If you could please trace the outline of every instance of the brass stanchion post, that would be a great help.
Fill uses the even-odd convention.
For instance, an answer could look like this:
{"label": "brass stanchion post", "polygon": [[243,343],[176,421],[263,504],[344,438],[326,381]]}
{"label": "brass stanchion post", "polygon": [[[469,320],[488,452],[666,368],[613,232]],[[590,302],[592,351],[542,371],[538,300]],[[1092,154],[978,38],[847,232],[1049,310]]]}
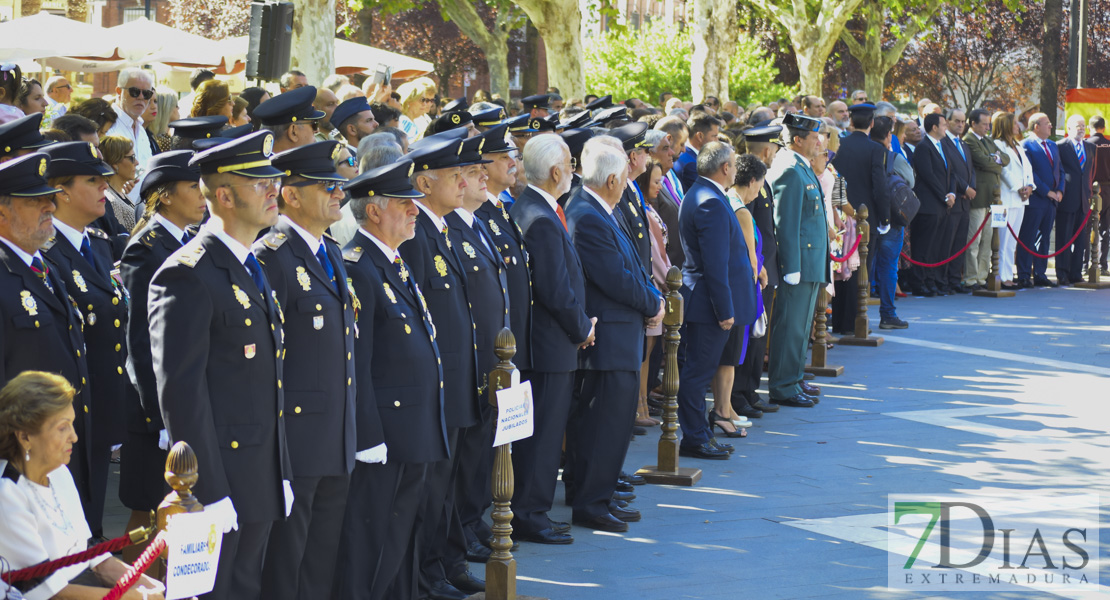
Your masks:
{"label": "brass stanchion post", "polygon": [[[177,514],[203,512],[204,507],[191,492],[199,478],[197,458],[192,448],[185,441],[177,441],[168,453],[165,466],[164,478],[172,490],[158,507],[156,514],[156,526],[158,531],[166,531],[169,518]],[[167,548],[162,554],[158,563],[164,574],[169,550]]]}
{"label": "brass stanchion post", "polygon": [[811,356],[811,364],[805,367],[805,371],[818,376],[835,377],[842,375],[844,370],[843,366],[827,364],[827,355],[828,351],[827,344],[827,322],[826,309],[828,302],[828,291],[823,285],[819,291],[815,314],[815,333]]}
{"label": "brass stanchion post", "polygon": [[856,212],[857,230],[860,236],[858,250],[860,257],[860,266],[856,271],[858,286],[858,305],[854,331],[854,335],[841,337],[838,343],[842,345],[877,347],[884,342],[883,337],[869,337],[869,321],[867,313],[870,295],[870,284],[868,272],[868,246],[870,238],[869,225],[867,221],[869,212],[866,205],[861,205]]}
{"label": "brass stanchion post", "polygon": [[683,300],[679,290],[682,284],[681,270],[673,265],[668,272],[666,281],[669,292],[665,295],[664,336],[665,352],[663,381],[664,405],[662,432],[658,445],[657,464],[646,466],[637,471],[649,483],[691,486],[701,479],[701,469],[679,467],[679,443],[677,435],[677,395],[679,388],[679,373],[677,355],[681,336],[680,331],[684,316]]}
{"label": "brass stanchion post", "polygon": [[[1000,246],[1000,236],[1009,231],[1005,229],[1000,229],[996,233],[993,228],[984,227],[982,235],[986,235],[988,231],[992,233],[991,248],[990,271],[987,280],[987,288],[972,292],[974,296],[999,298],[1004,297],[1015,297],[1015,291],[1004,289],[1001,285],[1001,279],[999,271],[1000,258],[999,254]],[[995,190],[995,202],[992,207],[999,206],[1000,191]],[[988,218],[992,218],[988,212]]]}
{"label": "brass stanchion post", "polygon": [[[503,444],[496,447],[492,478],[492,491],[493,505],[491,513],[493,538],[491,543],[492,553],[486,564],[486,585],[485,598],[489,600],[513,600],[517,599],[516,584],[516,563],[511,553],[513,543],[511,537],[512,531],[511,520],[513,516],[511,502],[515,484],[510,444]],[[500,361],[489,374],[488,399],[496,414],[497,404],[496,390],[506,389],[519,382],[519,374],[511,360],[516,352],[515,337],[508,328],[502,328],[495,340],[495,353]]]}

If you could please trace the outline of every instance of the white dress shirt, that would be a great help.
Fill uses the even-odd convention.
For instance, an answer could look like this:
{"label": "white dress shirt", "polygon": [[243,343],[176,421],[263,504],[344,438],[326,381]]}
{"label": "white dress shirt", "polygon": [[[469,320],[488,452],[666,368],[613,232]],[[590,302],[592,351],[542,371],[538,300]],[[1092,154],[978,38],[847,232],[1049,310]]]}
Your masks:
{"label": "white dress shirt", "polygon": [[168,231],[179,243],[183,243],[184,230],[178,227],[167,219],[160,213],[155,212],[153,218],[153,219]]}
{"label": "white dress shirt", "polygon": [[113,104],[112,108],[117,113],[117,119],[106,135],[118,135],[124,137],[132,142],[135,155],[140,172],[140,180],[127,195],[133,205],[138,205],[142,200],[140,196],[141,179],[153,154],[148,134],[143,126],[142,116],[134,119],[120,108],[118,104]]}

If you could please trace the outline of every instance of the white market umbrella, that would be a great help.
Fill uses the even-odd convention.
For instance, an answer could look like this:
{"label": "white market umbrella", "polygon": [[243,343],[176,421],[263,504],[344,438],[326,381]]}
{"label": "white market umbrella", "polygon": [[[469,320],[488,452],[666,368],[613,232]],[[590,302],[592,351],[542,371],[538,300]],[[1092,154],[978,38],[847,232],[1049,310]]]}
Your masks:
{"label": "white market umbrella", "polygon": [[[341,39],[335,39],[335,72],[347,75],[366,71],[373,72],[380,63],[392,68],[394,79],[408,79],[431,73],[434,69],[432,63],[420,59]],[[218,43],[223,46],[223,51],[228,60],[241,60],[245,63],[249,41],[247,36],[241,36],[227,39]]]}
{"label": "white market umbrella", "polygon": [[131,22],[109,28],[112,38],[118,41],[118,55],[136,64],[162,63],[185,67],[217,67],[226,64],[234,65],[235,59],[225,60],[224,47],[218,42],[159,23],[150,21],[145,18],[139,18]]}
{"label": "white market umbrella", "polygon": [[[22,61],[28,59],[51,59],[59,57],[89,57],[99,60],[121,62],[115,54],[116,45],[105,28],[41,12],[35,15],[0,23],[0,38],[3,42],[0,48],[0,62]],[[70,68],[66,70],[86,70]]]}

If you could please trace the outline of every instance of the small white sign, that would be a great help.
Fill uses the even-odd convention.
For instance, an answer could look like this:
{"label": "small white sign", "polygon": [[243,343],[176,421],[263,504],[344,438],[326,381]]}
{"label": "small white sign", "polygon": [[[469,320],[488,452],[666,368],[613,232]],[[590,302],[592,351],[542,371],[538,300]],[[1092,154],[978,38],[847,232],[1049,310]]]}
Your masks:
{"label": "small white sign", "polygon": [[217,517],[214,513],[199,512],[179,514],[170,518],[167,528],[167,541],[168,557],[166,600],[174,600],[191,597],[211,592],[214,586],[222,542],[222,530],[217,523]]}
{"label": "small white sign", "polygon": [[1004,206],[999,205],[991,205],[991,228],[1005,228],[1007,225],[1007,218]]}
{"label": "small white sign", "polygon": [[498,413],[498,419],[494,443],[494,447],[531,437],[534,430],[534,420],[532,390],[530,382],[525,382],[497,391]]}

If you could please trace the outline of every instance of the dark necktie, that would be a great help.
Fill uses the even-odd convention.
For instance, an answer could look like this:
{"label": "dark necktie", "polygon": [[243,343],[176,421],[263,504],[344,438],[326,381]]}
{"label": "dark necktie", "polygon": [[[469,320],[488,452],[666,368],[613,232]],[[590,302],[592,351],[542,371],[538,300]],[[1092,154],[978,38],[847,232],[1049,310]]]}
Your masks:
{"label": "dark necktie", "polygon": [[335,274],[334,268],[330,260],[327,255],[324,245],[320,244],[316,253],[316,256],[332,284],[336,286],[337,290],[339,289]]}
{"label": "dark necktie", "polygon": [[492,255],[492,247],[491,242],[487,240],[480,227],[476,217],[472,222],[471,226],[480,240],[481,240],[487,251]]}
{"label": "dark necktie", "polygon": [[181,241],[182,245],[188,243],[194,236],[188,229],[184,229]]}
{"label": "dark necktie", "polygon": [[32,257],[30,268],[32,271],[44,284],[53,294],[54,289],[49,279],[48,274],[49,270],[38,256]]}
{"label": "dark necktie", "polygon": [[89,264],[93,267],[94,271],[98,271],[97,267],[97,263],[92,251],[89,238],[86,235],[82,240],[80,251],[81,254]]}
{"label": "dark necktie", "polygon": [[262,296],[265,298],[265,290],[266,284],[264,275],[261,266],[256,257],[252,254],[249,254],[244,264]]}

